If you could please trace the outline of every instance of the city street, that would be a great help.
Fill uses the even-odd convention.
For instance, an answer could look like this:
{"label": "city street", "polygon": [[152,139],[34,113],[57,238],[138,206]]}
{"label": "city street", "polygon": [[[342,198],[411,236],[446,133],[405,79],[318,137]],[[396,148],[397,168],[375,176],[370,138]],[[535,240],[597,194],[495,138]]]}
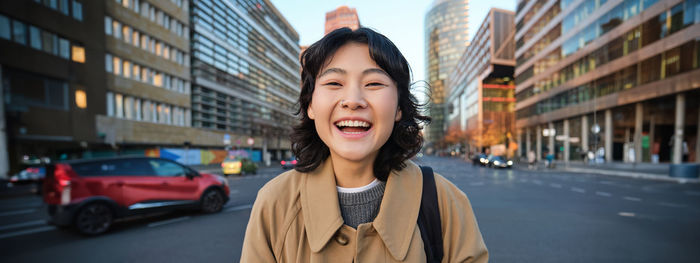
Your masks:
{"label": "city street", "polygon": [[[491,262],[695,262],[700,256],[700,239],[700,185],[585,174],[522,169],[502,170],[480,167],[456,158],[424,157],[415,161],[422,165],[428,165],[454,183],[468,195],[474,208],[480,228],[490,252]],[[4,262],[238,262],[249,211],[258,189],[266,182],[284,170],[273,164],[272,168],[261,169],[257,175],[230,177],[231,199],[221,213],[207,215],[189,211],[132,219],[117,224],[106,234],[96,237],[85,237],[70,231],[45,225],[46,210],[39,196],[24,196],[0,199],[0,252]],[[219,172],[215,169],[207,172]]]}

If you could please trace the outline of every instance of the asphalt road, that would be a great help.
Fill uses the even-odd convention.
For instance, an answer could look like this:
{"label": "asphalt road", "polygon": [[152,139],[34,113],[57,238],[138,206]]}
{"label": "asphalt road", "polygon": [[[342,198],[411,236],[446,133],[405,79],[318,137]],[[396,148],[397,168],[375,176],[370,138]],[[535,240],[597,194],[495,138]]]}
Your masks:
{"label": "asphalt road", "polygon": [[[696,262],[700,255],[700,190],[700,185],[583,174],[524,170],[497,170],[473,166],[459,159],[425,157],[416,161],[420,164],[432,166],[436,172],[448,178],[468,195],[474,208],[480,228],[490,252],[492,262]],[[96,237],[85,237],[68,230],[58,229],[45,225],[46,209],[38,196],[24,196],[0,199],[0,262],[238,262],[246,224],[257,190],[266,182],[281,172],[281,168],[267,168],[260,171],[256,176],[230,177],[231,199],[221,213],[207,215],[186,211],[131,219],[117,224],[106,234]]]}

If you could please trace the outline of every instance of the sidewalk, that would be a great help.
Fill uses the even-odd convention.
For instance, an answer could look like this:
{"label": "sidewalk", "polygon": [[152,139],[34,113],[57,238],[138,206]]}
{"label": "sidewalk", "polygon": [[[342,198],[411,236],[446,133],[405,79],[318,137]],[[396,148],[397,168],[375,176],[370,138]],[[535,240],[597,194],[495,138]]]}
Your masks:
{"label": "sidewalk", "polygon": [[[555,171],[562,171],[578,173],[596,174],[616,176],[635,178],[666,181],[680,183],[700,183],[700,178],[677,178],[669,176],[669,172],[670,164],[664,163],[660,164],[644,163],[626,163],[618,162],[595,164],[585,164],[580,161],[571,161],[568,164],[562,161],[555,161]],[[537,169],[545,169],[540,164]]]}

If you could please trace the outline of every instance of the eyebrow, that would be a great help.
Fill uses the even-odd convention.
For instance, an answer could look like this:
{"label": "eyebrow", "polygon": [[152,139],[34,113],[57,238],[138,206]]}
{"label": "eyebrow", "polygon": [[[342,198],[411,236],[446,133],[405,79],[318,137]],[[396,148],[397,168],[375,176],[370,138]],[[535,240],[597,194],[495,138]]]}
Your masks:
{"label": "eyebrow", "polygon": [[[327,74],[334,73],[343,74],[344,76],[348,72],[344,70],[339,68],[329,68],[322,72],[319,76],[319,78]],[[364,70],[361,75],[366,75],[372,73],[376,73],[386,75],[384,76],[391,77],[385,71],[379,68],[371,68]]]}

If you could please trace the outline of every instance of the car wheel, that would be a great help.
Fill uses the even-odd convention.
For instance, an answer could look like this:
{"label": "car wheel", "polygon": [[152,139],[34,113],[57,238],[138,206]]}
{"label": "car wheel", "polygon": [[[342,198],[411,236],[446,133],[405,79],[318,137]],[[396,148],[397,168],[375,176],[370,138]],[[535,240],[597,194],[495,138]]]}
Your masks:
{"label": "car wheel", "polygon": [[76,215],[74,225],[79,232],[86,235],[97,235],[106,232],[110,227],[113,221],[113,213],[110,207],[103,203],[98,203],[89,204],[81,208]]}
{"label": "car wheel", "polygon": [[218,190],[210,189],[205,192],[202,196],[201,203],[201,210],[205,213],[213,213],[218,212],[222,209],[224,202],[224,197],[222,193]]}

